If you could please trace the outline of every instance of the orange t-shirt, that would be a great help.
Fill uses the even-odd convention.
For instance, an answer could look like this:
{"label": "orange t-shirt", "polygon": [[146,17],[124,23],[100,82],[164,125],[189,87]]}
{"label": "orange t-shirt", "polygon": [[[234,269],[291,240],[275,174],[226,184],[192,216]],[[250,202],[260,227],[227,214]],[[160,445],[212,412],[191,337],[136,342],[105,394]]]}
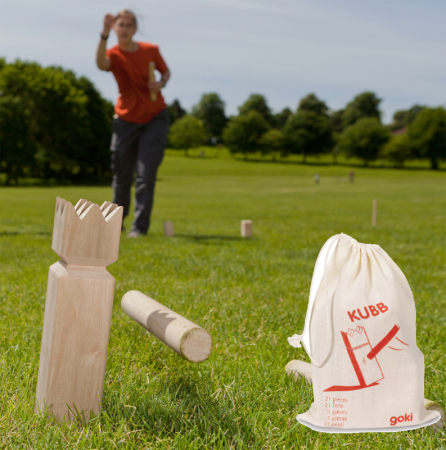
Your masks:
{"label": "orange t-shirt", "polygon": [[148,87],[149,69],[149,62],[155,62],[156,70],[162,74],[168,70],[167,66],[160,53],[158,46],[150,43],[138,42],[138,49],[133,52],[123,51],[117,45],[106,52],[111,64],[109,71],[112,72],[118,84],[120,94],[115,105],[115,113],[122,119],[129,122],[138,123],[146,123],[152,120],[154,116],[163,111],[166,107],[163,96],[158,91],[156,102],[151,101]]}

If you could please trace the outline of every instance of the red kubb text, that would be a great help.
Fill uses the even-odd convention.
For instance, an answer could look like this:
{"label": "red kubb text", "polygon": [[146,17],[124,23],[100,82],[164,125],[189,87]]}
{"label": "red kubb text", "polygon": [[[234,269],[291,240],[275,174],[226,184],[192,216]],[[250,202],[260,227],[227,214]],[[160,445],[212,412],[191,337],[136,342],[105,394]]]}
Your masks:
{"label": "red kubb text", "polygon": [[395,416],[394,416],[390,418],[390,422],[391,426],[393,426],[397,425],[398,422],[409,422],[413,420],[413,413],[409,414],[405,414],[403,417],[402,415],[397,417]]}
{"label": "red kubb text", "polygon": [[373,316],[377,316],[381,313],[388,311],[388,307],[383,303],[377,303],[376,307],[372,305],[366,306],[362,309],[362,307],[352,311],[347,311],[349,317],[352,322],[356,320],[366,319]]}

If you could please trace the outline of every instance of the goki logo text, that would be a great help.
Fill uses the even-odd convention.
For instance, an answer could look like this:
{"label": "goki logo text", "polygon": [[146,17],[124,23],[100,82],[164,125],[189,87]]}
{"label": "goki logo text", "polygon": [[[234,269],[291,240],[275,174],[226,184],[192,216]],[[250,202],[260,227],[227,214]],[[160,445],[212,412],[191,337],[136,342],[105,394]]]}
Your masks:
{"label": "goki logo text", "polygon": [[399,422],[409,422],[413,420],[413,413],[409,414],[407,414],[399,416],[400,417],[392,416],[390,419],[390,423],[393,427],[394,426]]}

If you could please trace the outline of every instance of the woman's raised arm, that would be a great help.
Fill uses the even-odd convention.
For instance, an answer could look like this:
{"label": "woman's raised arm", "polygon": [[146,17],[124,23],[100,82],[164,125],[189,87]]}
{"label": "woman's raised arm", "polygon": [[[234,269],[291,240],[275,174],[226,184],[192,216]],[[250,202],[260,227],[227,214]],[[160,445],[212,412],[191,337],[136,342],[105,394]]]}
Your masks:
{"label": "woman's raised arm", "polygon": [[106,55],[106,47],[107,39],[109,35],[111,28],[114,22],[115,18],[112,14],[107,14],[104,19],[104,23],[103,32],[101,33],[101,37],[97,48],[96,55],[96,63],[99,69],[105,71],[109,69],[111,64],[109,59]]}

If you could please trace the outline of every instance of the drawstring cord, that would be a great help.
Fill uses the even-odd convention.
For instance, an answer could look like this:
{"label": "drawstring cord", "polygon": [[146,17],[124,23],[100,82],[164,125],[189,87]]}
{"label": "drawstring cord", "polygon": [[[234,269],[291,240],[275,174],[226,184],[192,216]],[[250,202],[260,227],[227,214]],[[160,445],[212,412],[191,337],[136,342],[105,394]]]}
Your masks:
{"label": "drawstring cord", "polygon": [[[327,251],[324,258],[324,271],[323,275],[324,277],[325,297],[327,300],[328,294],[326,268],[328,258],[332,249],[333,245],[339,241],[339,235],[335,235],[326,242],[321,250],[317,259],[310,289],[310,302],[307,313],[303,334],[299,335],[295,334],[287,339],[290,345],[296,348],[301,347],[301,342],[303,344],[304,336],[309,335],[314,304],[317,293],[316,291],[312,297],[312,289],[316,287],[313,285],[315,275],[318,267],[319,259],[327,246]],[[332,310],[334,293],[332,294],[329,301],[327,301],[327,314],[328,336],[329,341],[326,347],[324,356],[320,362],[316,361],[312,354],[311,349],[304,346],[311,360],[317,367],[321,367],[325,362],[329,355],[331,350],[333,339]],[[309,347],[311,347],[311,344],[308,337]]]}

